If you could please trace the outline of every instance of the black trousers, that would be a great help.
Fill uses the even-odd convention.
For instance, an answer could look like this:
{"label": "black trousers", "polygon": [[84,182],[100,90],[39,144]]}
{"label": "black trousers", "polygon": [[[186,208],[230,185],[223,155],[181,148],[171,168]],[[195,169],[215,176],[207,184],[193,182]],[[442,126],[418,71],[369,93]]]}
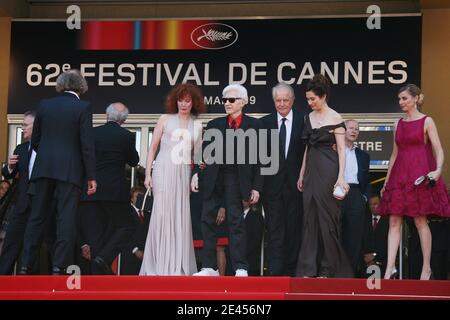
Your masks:
{"label": "black trousers", "polygon": [[245,219],[246,230],[247,244],[247,251],[246,249],[248,263],[249,265],[248,274],[251,276],[257,276],[261,275],[260,269],[261,263],[261,249],[264,230],[264,219],[260,210],[253,210],[251,209],[248,213]]}
{"label": "black trousers", "polygon": [[12,275],[14,268],[14,264],[20,253],[23,243],[24,234],[26,225],[30,212],[29,208],[23,212],[19,212],[13,211],[13,212],[8,219],[8,223],[5,237],[1,255],[0,256],[0,275]]}
{"label": "black trousers", "polygon": [[342,203],[342,236],[344,249],[350,261],[353,271],[356,272],[359,268],[362,262],[363,254],[363,248],[364,234],[366,227],[366,221],[367,217],[366,210],[367,209],[365,200],[360,190],[357,186],[351,186],[348,194]]}
{"label": "black trousers", "polygon": [[[100,256],[107,264],[111,264],[115,258],[129,243],[136,228],[135,222],[130,214],[130,203],[126,202],[102,201],[93,201],[91,202],[84,202],[80,203],[79,210],[81,217],[81,231],[84,236],[84,239],[91,248],[91,259]],[[91,268],[93,274],[102,274],[101,270],[97,270],[96,265],[92,263]]]}
{"label": "black trousers", "polygon": [[268,271],[270,276],[295,276],[296,267],[301,243],[302,205],[302,195],[297,190],[293,190],[284,184],[281,192],[276,195],[266,195],[263,200],[268,240]]}
{"label": "black trousers", "polygon": [[[31,206],[28,204],[25,211],[17,211],[13,209],[12,213],[8,218],[8,222],[2,252],[0,256],[0,275],[9,275],[13,274],[16,260],[18,259],[23,246],[24,235],[26,226],[31,212]],[[53,255],[53,247],[55,240],[55,226],[54,215],[52,215],[45,227],[45,241],[51,258]],[[37,259],[32,269],[33,274],[39,273],[39,259]],[[53,205],[52,210],[54,211]],[[29,199],[28,203],[30,203]]]}
{"label": "black trousers", "polygon": [[22,258],[22,266],[31,269],[35,262],[39,252],[39,248],[45,234],[45,227],[49,219],[53,213],[52,207],[53,201],[56,208],[56,233],[52,266],[63,269],[73,264],[74,260],[74,249],[77,227],[77,208],[81,192],[80,188],[73,184],[53,179],[42,178],[35,181],[32,187],[35,191],[31,198],[31,213],[25,230],[24,241],[24,246]]}
{"label": "black trousers", "polygon": [[[216,223],[217,211],[218,206],[222,203],[220,199],[224,200],[229,231],[229,247],[231,259],[231,263],[234,270],[241,269],[248,270],[248,265],[246,257],[246,229],[243,214],[243,209],[241,197],[239,189],[239,179],[237,169],[233,170],[221,170],[221,178],[219,178],[212,195],[207,199],[203,200],[202,214],[201,219],[204,244],[202,251],[202,267],[217,269],[216,248],[216,240],[218,227]],[[205,185],[206,188],[214,188],[214,186]]]}

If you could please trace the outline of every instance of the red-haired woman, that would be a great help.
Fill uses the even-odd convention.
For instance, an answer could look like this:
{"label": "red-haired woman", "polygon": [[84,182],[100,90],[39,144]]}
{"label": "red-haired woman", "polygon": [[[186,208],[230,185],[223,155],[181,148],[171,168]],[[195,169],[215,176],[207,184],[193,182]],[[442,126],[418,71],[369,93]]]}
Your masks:
{"label": "red-haired woman", "polygon": [[201,138],[202,126],[200,122],[195,120],[195,116],[205,111],[204,99],[199,89],[191,84],[179,84],[172,89],[166,98],[166,106],[167,114],[163,114],[158,121],[153,133],[153,137],[147,157],[146,168],[145,187],[152,189],[154,199],[150,223],[140,275],[191,275],[197,271],[194,251],[189,198],[190,194],[191,163],[193,153],[201,149]]}

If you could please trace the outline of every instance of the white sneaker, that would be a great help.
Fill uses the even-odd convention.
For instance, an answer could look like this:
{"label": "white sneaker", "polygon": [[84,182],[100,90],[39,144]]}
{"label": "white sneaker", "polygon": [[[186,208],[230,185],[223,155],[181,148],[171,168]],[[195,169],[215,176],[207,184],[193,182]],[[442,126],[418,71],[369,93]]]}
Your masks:
{"label": "white sneaker", "polygon": [[211,268],[202,268],[201,271],[198,272],[193,274],[193,276],[219,276],[219,272],[218,271]]}
{"label": "white sneaker", "polygon": [[243,269],[237,269],[236,272],[235,276],[238,277],[248,277],[248,273],[247,270]]}

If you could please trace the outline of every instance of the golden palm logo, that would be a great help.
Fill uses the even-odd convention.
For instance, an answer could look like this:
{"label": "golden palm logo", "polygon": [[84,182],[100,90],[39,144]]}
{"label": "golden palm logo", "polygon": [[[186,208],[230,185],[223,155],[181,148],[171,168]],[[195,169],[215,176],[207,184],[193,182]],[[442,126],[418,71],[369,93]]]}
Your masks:
{"label": "golden palm logo", "polygon": [[223,32],[217,31],[213,29],[209,29],[206,33],[204,29],[200,29],[203,33],[203,35],[197,38],[197,41],[199,41],[204,38],[214,42],[217,41],[227,40],[231,38],[232,34],[232,32]]}

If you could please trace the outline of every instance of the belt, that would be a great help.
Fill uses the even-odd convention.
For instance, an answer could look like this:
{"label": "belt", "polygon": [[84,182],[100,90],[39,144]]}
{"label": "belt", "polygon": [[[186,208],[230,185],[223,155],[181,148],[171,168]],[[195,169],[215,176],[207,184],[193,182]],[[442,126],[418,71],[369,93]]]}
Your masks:
{"label": "belt", "polygon": [[350,188],[359,188],[359,184],[351,183],[348,184]]}

